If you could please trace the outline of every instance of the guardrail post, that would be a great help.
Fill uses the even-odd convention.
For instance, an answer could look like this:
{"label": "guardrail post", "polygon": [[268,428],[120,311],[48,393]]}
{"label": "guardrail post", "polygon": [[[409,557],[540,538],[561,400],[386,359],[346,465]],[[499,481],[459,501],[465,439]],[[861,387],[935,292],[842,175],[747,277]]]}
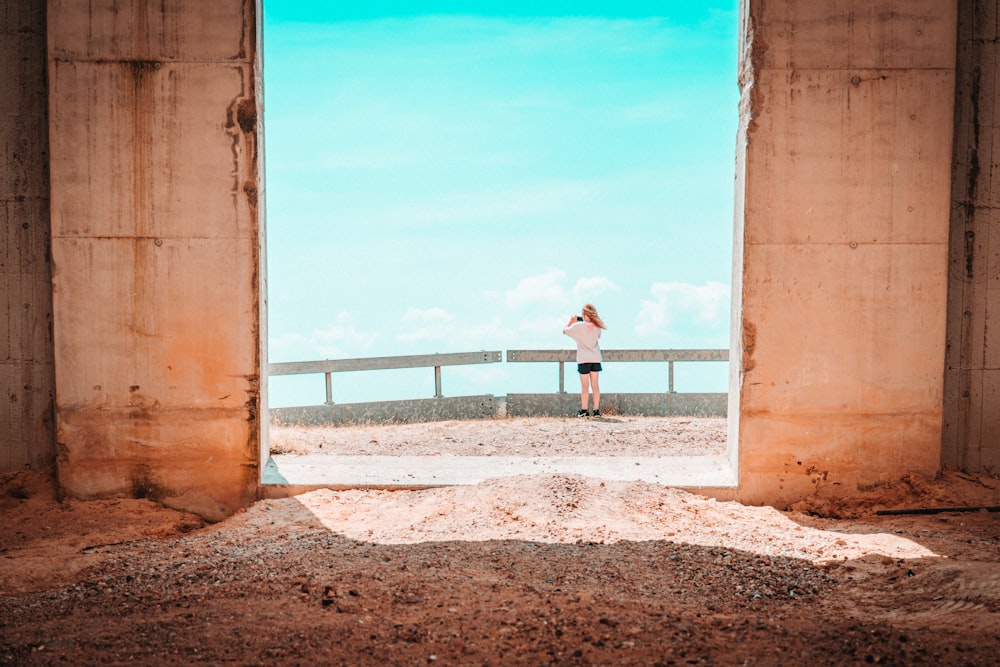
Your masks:
{"label": "guardrail post", "polygon": [[669,393],[675,393],[674,384],[674,361],[668,361],[669,369]]}
{"label": "guardrail post", "polygon": [[564,362],[560,360],[559,365],[559,393],[562,394],[566,393],[564,385]]}
{"label": "guardrail post", "polygon": [[325,373],[326,394],[326,398],[325,405],[333,405],[332,396],[332,373],[330,372]]}
{"label": "guardrail post", "polygon": [[435,398],[442,398],[443,396],[441,386],[441,366],[434,366],[435,384]]}

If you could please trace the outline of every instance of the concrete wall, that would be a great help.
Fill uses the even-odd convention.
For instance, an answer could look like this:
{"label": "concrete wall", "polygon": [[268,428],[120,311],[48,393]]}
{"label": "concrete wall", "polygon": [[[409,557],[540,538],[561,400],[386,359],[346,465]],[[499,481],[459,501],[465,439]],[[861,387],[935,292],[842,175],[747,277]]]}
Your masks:
{"label": "concrete wall", "polygon": [[[39,52],[41,4],[0,0],[4,87],[0,132],[6,157],[0,180],[4,225],[0,302],[7,315],[2,379],[8,392],[0,416],[12,424],[0,447],[7,468],[43,464],[52,456],[45,425],[54,359],[59,475],[63,491],[81,497],[143,495],[214,518],[223,516],[254,498],[263,454],[259,371],[264,360],[261,188],[259,14],[255,1],[49,0],[47,61],[51,194],[45,188],[44,52]],[[989,240],[993,204],[991,179],[997,0],[963,0],[958,125],[954,121],[957,5],[939,0],[743,0],[742,117],[737,161],[733,369],[729,413],[734,416],[731,458],[740,465],[740,499],[779,505],[817,490],[842,494],[913,471],[931,474],[941,465],[943,405],[950,406],[944,459],[986,467],[984,443],[995,443],[994,354],[989,324],[997,252]],[[952,308],[949,401],[943,399],[949,211],[958,255],[953,256]],[[45,221],[51,200],[54,356],[48,357]],[[952,140],[968,149],[956,153],[954,203],[951,194]]]}
{"label": "concrete wall", "polygon": [[951,223],[945,422],[943,438],[943,463],[971,471],[1000,472],[1000,328],[992,321],[1000,315],[1000,178],[992,179],[1000,161],[1000,111],[998,93],[1000,53],[1000,0],[962,0],[959,4],[958,48]]}
{"label": "concrete wall", "polygon": [[259,28],[255,0],[178,0],[155,4],[142,0],[48,1],[52,229],[59,479],[64,492],[86,498],[124,494],[145,496],[213,518],[223,517],[253,499],[259,478],[262,265],[259,252],[262,231],[259,209]]}
{"label": "concrete wall", "polygon": [[745,40],[742,63],[744,122],[740,142],[746,154],[740,156],[735,287],[742,299],[734,314],[738,377],[733,382],[738,413],[740,496],[743,501],[782,504],[815,490],[845,495],[910,471],[933,475],[940,465],[942,416],[949,201],[956,23],[956,3],[933,0],[745,0]]}
{"label": "concrete wall", "polygon": [[51,468],[55,458],[54,380],[50,262],[47,100],[45,60],[45,0],[0,0],[0,152],[4,160],[0,175],[0,471],[14,471],[27,467],[38,470]]}

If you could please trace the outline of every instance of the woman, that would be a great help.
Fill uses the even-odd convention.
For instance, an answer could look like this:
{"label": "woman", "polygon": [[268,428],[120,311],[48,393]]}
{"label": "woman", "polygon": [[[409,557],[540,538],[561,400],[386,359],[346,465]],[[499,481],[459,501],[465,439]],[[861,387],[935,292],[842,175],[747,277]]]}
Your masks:
{"label": "woman", "polygon": [[593,416],[600,417],[600,402],[599,373],[602,369],[602,357],[598,342],[602,331],[606,327],[592,304],[586,304],[582,310],[581,316],[572,316],[562,332],[575,340],[577,344],[577,357],[578,371],[581,382],[581,407],[576,417],[588,417],[588,396],[592,385],[593,391]]}

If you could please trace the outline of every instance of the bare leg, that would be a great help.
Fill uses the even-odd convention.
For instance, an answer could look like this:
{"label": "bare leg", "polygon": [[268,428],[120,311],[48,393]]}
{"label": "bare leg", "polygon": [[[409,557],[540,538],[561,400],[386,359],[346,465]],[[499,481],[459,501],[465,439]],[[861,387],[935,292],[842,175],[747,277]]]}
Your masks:
{"label": "bare leg", "polygon": [[600,410],[599,372],[594,371],[589,374],[591,384],[593,388],[593,406],[594,410]]}
{"label": "bare leg", "polygon": [[588,404],[590,385],[590,375],[586,374],[580,374],[581,386],[581,410],[588,410]]}

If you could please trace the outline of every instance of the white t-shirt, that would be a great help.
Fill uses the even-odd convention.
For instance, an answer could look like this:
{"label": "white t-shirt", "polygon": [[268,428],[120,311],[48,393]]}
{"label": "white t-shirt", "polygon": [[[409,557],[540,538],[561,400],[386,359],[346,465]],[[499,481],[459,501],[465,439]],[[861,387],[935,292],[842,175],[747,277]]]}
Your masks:
{"label": "white t-shirt", "polygon": [[584,321],[578,321],[563,329],[563,333],[574,339],[577,344],[577,363],[602,363],[602,357],[598,343],[601,333],[601,329],[592,323]]}

